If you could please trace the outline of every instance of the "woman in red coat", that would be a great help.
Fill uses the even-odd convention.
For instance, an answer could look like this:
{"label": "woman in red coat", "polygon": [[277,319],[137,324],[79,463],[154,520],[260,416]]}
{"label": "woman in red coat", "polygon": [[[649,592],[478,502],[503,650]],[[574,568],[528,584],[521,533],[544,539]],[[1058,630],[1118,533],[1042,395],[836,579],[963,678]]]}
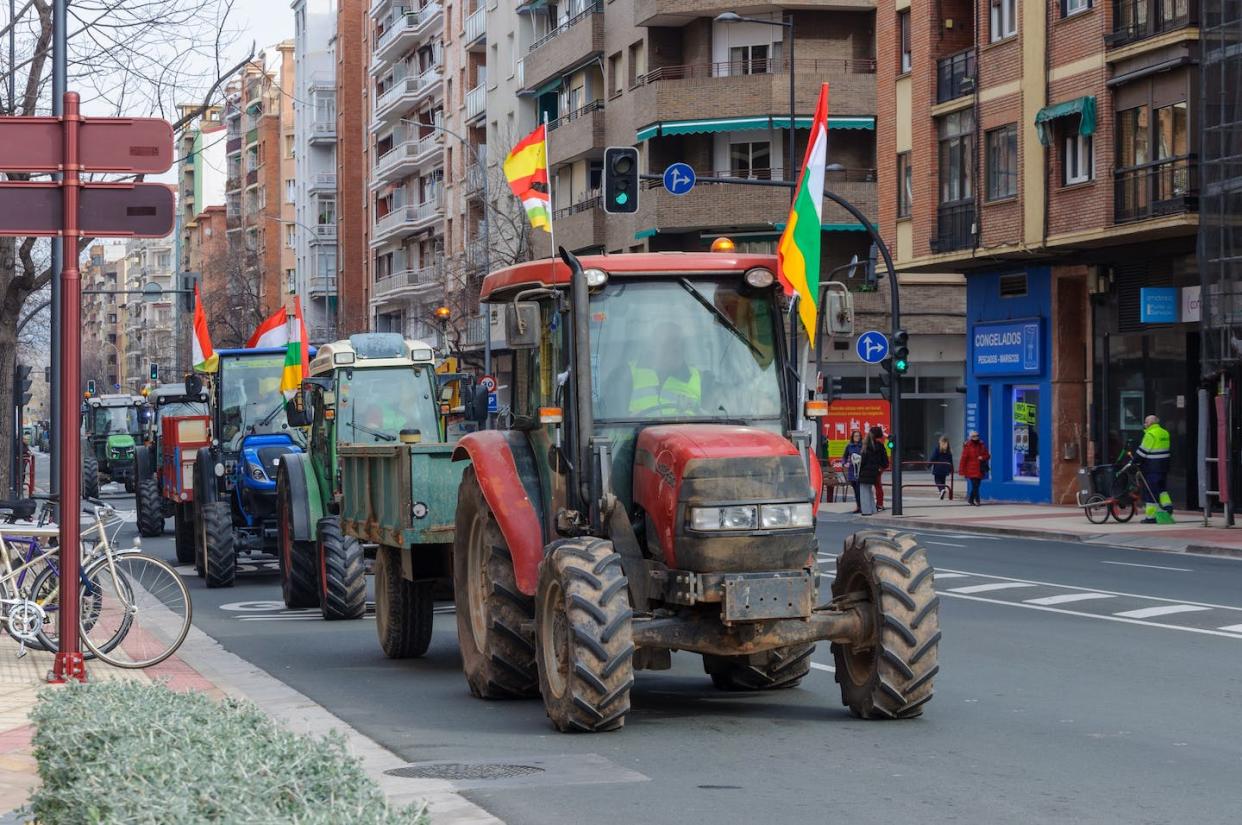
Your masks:
{"label": "woman in red coat", "polygon": [[988,473],[990,457],[990,452],[980,437],[978,431],[971,431],[968,439],[962,447],[959,465],[959,474],[968,480],[968,504],[975,505],[980,505],[980,493],[981,481]]}

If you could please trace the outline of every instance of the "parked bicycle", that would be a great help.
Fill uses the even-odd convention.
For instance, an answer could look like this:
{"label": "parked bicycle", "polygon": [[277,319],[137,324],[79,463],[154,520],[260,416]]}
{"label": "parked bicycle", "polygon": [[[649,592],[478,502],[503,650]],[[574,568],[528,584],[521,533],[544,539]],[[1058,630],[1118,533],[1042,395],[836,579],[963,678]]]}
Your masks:
{"label": "parked bicycle", "polygon": [[1143,499],[1142,492],[1150,489],[1132,451],[1125,450],[1113,464],[1080,469],[1078,473],[1079,483],[1078,503],[1091,523],[1104,524],[1110,516],[1119,523],[1129,522],[1135,515]]}

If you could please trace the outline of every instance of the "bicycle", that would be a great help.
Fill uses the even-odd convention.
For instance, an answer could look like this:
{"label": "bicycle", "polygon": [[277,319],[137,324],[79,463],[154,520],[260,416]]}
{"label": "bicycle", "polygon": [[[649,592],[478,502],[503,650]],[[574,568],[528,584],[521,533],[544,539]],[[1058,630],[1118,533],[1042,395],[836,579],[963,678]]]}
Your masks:
{"label": "bicycle", "polygon": [[[1129,522],[1135,515],[1142,500],[1142,490],[1146,489],[1150,492],[1146,479],[1131,452],[1125,450],[1114,464],[1081,469],[1079,473],[1080,489],[1077,501],[1092,524],[1104,524],[1110,516],[1119,523]],[[1108,489],[1109,495],[1102,493],[1100,489]]]}

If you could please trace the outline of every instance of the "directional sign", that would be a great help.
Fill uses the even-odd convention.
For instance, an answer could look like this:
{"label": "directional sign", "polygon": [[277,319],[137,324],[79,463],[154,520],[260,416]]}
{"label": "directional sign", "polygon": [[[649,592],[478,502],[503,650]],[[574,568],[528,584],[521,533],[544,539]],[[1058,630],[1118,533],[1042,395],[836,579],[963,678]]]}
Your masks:
{"label": "directional sign", "polygon": [[[84,118],[79,128],[79,163],[86,170],[93,171],[158,174],[167,171],[173,164],[173,136],[171,126],[167,121],[156,118]],[[46,172],[59,172],[64,164],[63,122],[57,117],[12,117],[0,119],[0,168],[17,171]]]}
{"label": "directional sign", "polygon": [[[175,197],[172,189],[166,185],[149,183],[88,183],[81,187],[78,213],[80,230],[84,235],[163,238],[171,233],[175,225]],[[64,225],[62,188],[56,183],[34,182],[0,182],[0,236],[56,236]]]}
{"label": "directional sign", "polygon": [[889,354],[889,343],[887,337],[881,332],[873,330],[863,333],[856,342],[856,351],[859,358],[866,363],[875,364],[883,360]]}
{"label": "directional sign", "polygon": [[663,175],[663,183],[666,190],[672,195],[679,196],[689,193],[696,183],[696,176],[692,167],[682,162],[676,162],[667,167]]}

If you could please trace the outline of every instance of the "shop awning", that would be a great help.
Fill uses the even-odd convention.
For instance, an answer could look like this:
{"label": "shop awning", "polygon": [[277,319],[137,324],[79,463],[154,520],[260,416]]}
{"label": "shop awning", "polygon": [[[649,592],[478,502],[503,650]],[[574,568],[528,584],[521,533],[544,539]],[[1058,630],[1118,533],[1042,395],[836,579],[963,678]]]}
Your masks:
{"label": "shop awning", "polygon": [[1041,144],[1047,147],[1051,142],[1051,128],[1053,121],[1065,117],[1078,116],[1080,120],[1078,130],[1080,135],[1087,136],[1094,134],[1096,123],[1096,100],[1094,96],[1085,96],[1049,106],[1042,109],[1036,115],[1035,123]]}
{"label": "shop awning", "polygon": [[[661,121],[640,128],[637,132],[637,141],[642,142],[658,136],[666,136],[768,129],[788,129],[789,117],[763,116],[667,121]],[[875,130],[875,118],[868,116],[829,117],[829,129],[860,129]],[[809,129],[812,117],[795,117],[795,128]]]}

